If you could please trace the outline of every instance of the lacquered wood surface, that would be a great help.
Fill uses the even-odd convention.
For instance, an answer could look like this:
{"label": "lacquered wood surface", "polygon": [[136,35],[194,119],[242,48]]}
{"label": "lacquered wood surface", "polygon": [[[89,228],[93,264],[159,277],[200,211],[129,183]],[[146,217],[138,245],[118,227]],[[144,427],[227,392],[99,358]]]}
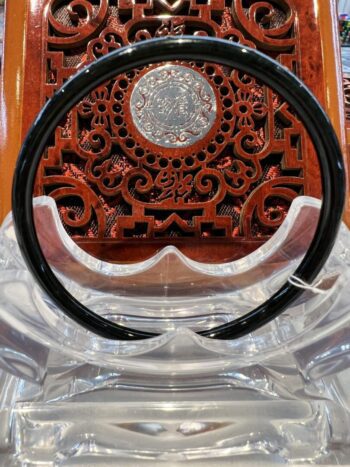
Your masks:
{"label": "lacquered wood surface", "polygon": [[[23,128],[22,121],[24,73],[25,59],[26,33],[27,1],[10,1],[6,2],[6,9],[4,45],[0,86],[0,188],[0,204],[1,220],[11,209],[11,197],[12,177],[15,165],[21,145]],[[15,47],[16,53],[13,53],[14,48],[12,43],[16,43]]]}
{"label": "lacquered wood surface", "polygon": [[[48,28],[50,17],[50,2],[43,0],[7,0],[5,54],[1,100],[0,158],[1,196],[1,212],[2,218],[10,209],[10,196],[11,178],[20,143],[29,127],[45,100],[60,84],[59,79],[56,83],[54,77],[67,78],[75,69],[61,67],[59,55],[73,48],[78,39],[65,39],[66,45],[58,45],[63,41]],[[244,40],[256,46],[266,53],[279,58],[285,65],[292,67],[313,91],[327,110],[345,149],[345,132],[338,38],[335,2],[295,0],[289,3],[294,17],[295,54],[293,58],[288,53],[291,33],[286,29],[284,33],[267,38],[250,24],[243,27],[248,33]],[[107,232],[86,237],[80,236],[73,229],[72,234],[78,243],[87,251],[101,258],[115,260],[139,259],[139,241],[143,242],[143,256],[148,257],[158,248],[167,244],[177,244],[188,256],[205,261],[223,261],[247,254],[266,240],[262,233],[257,237],[245,234],[232,239],[226,232],[224,238],[206,238],[200,237],[194,240],[183,238],[167,238],[155,241],[150,238],[126,238],[122,235],[111,238]],[[319,176],[315,156],[310,148],[305,149],[304,165],[303,192],[315,196],[320,196]],[[106,23],[102,23],[96,33],[90,31],[91,37],[87,44],[96,43],[106,30]],[[53,65],[53,83],[47,85],[47,60],[49,56]],[[42,194],[45,178],[41,172],[38,182],[37,194]],[[284,43],[286,48],[284,52],[276,53],[278,40],[280,45]],[[243,21],[238,8],[235,21]],[[170,203],[167,209],[171,212],[177,206]],[[79,64],[83,63],[87,56],[83,54]],[[72,171],[64,173],[70,178]],[[237,0],[234,4],[238,7],[241,2]],[[203,251],[203,241],[208,243]],[[249,216],[242,216],[241,223]],[[62,201],[61,208],[67,208]],[[135,17],[133,25],[138,25]],[[283,0],[279,5],[286,4]]]}

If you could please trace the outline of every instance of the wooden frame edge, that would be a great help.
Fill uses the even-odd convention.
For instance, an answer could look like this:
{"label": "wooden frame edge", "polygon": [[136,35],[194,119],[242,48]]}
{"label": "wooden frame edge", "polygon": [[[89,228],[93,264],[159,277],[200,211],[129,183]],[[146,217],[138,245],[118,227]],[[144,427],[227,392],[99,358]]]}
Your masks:
{"label": "wooden frame edge", "polygon": [[350,196],[349,192],[350,180],[350,166],[349,153],[347,145],[347,138],[345,114],[345,109],[341,55],[341,47],[339,37],[339,26],[338,21],[334,21],[334,18],[338,18],[337,0],[332,0],[325,2],[322,0],[317,0],[320,32],[322,38],[332,38],[328,40],[322,40],[323,70],[327,85],[326,94],[326,110],[330,118],[338,136],[343,152],[347,170],[347,182],[348,192],[344,215],[344,219],[348,226],[350,226]]}
{"label": "wooden frame edge", "polygon": [[4,42],[2,68],[0,80],[0,220],[1,222],[11,209],[11,199],[12,177],[22,140],[23,85],[23,80],[25,64],[26,46],[26,23],[28,4],[28,0],[7,0],[5,3],[5,19]]}

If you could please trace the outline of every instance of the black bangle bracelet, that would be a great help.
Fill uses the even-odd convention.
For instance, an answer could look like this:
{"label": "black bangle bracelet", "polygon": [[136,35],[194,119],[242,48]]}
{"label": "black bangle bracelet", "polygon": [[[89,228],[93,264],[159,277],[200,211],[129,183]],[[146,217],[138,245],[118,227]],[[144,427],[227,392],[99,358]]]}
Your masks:
{"label": "black bangle bracelet", "polygon": [[[257,78],[281,95],[297,112],[313,142],[318,156],[322,174],[323,199],[320,217],[314,238],[306,254],[294,275],[310,284],[318,274],[332,250],[340,224],[345,198],[345,169],[341,151],[336,135],[327,116],[315,98],[302,82],[277,62],[258,52],[228,41],[210,38],[183,36],[149,40],[116,50],[91,64],[68,81],[42,109],[26,138],[20,153],[14,177],[13,190],[13,213],[18,243],[30,271],[55,304],[68,316],[87,329],[105,338],[123,340],[134,340],[151,338],[158,335],[117,325],[96,314],[75,299],[63,286],[52,271],[43,254],[36,233],[33,218],[32,196],[36,173],[42,155],[51,135],[66,113],[94,88],[120,74],[151,63],[173,60],[187,60],[212,62],[238,69]],[[198,333],[202,336],[218,339],[233,339],[251,332],[272,320],[280,314],[304,291],[288,282],[266,302],[244,316],[224,325]]]}

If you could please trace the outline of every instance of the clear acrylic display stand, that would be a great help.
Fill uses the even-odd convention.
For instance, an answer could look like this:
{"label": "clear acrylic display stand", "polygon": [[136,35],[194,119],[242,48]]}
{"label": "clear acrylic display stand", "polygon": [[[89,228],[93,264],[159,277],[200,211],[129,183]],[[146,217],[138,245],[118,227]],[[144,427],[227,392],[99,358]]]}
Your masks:
{"label": "clear acrylic display stand", "polygon": [[250,335],[231,341],[207,339],[194,332],[227,322],[262,303],[291,276],[312,238],[319,213],[320,201],[302,196],[295,200],[285,222],[272,239],[251,255],[232,263],[217,265],[204,265],[187,259],[174,247],[169,246],[147,261],[132,265],[114,265],[101,262],[80,250],[64,231],[53,199],[42,197],[34,200],[35,220],[43,250],[61,280],[73,295],[96,312],[116,322],[136,328],[162,332],[161,336],[148,340],[121,342],[101,338],[80,327],[61,312],[41,290],[26,268],[17,244],[11,214],[4,221],[0,234],[0,352],[1,382],[0,415],[1,431],[0,466],[34,466],[79,465],[83,466],[180,464],[184,461],[199,465],[251,465],[253,461],[269,465],[282,463],[346,465],[350,457],[350,232],[343,224],[332,254],[313,287],[307,288],[301,298],[277,319]]}

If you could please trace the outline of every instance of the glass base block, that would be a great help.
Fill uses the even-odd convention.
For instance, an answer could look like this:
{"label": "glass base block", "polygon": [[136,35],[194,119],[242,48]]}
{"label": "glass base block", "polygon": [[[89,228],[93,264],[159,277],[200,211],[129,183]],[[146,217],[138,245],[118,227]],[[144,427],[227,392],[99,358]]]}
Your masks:
{"label": "glass base block", "polygon": [[68,465],[96,466],[105,465],[139,465],[145,461],[153,465],[164,462],[179,463],[186,461],[200,465],[221,465],[230,461],[245,464],[252,462],[265,462],[269,465],[291,463],[303,464],[326,463],[340,464],[349,459],[350,453],[345,427],[349,425],[350,420],[339,405],[322,400],[304,401],[217,401],[200,400],[177,402],[73,402],[46,404],[35,403],[18,405],[13,412],[13,460],[11,465],[41,466]]}
{"label": "glass base block", "polygon": [[[209,267],[189,261],[174,250],[163,253],[149,262],[135,266],[127,275],[125,270],[89,257],[64,237],[55,212],[51,211],[57,227],[51,231],[57,253],[50,258],[61,279],[77,298],[98,312],[122,324],[162,331],[163,335],[147,341],[117,342],[101,338],[83,329],[64,315],[40,289],[26,268],[19,252],[10,217],[4,222],[0,235],[0,466],[84,466],[199,465],[203,466],[244,465],[348,465],[350,457],[350,231],[343,225],[331,256],[316,281],[318,287],[306,291],[298,301],[277,319],[250,335],[231,341],[220,341],[199,337],[195,331],[229,320],[262,302],[292,274],[313,233],[307,219],[317,220],[319,203],[309,198],[297,198],[276,239],[242,261]],[[51,206],[42,200],[35,207],[37,219],[50,212]],[[191,273],[193,286],[183,288]],[[170,266],[176,259],[178,268],[176,275]],[[133,288],[136,280],[148,286]],[[92,282],[82,283],[84,278],[94,278]],[[121,286],[113,291],[115,283]]]}

